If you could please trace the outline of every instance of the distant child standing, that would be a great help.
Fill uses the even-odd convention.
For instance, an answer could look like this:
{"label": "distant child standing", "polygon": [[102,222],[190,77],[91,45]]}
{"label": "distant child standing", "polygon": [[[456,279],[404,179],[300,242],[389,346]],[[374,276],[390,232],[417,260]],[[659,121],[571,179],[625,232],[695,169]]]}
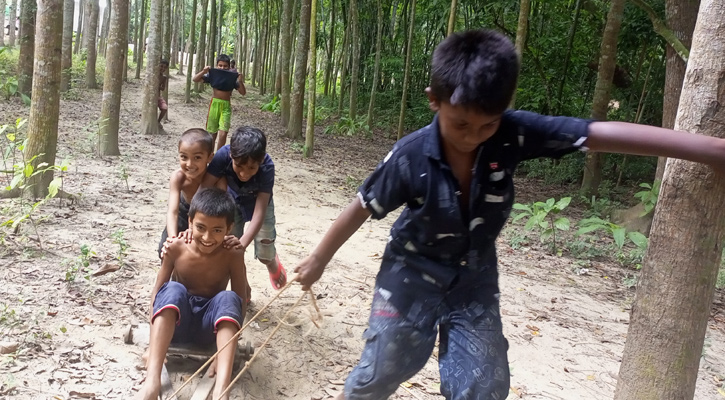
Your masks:
{"label": "distant child standing", "polygon": [[224,54],[220,54],[217,58],[216,63],[216,68],[212,68],[207,66],[193,77],[193,82],[202,82],[209,83],[213,90],[212,98],[210,102],[207,120],[207,131],[212,134],[215,142],[218,134],[219,139],[215,149],[218,150],[226,144],[227,133],[229,130],[231,118],[231,106],[230,102],[232,91],[236,89],[241,95],[246,95],[246,89],[243,82],[243,76],[235,72],[230,72],[230,57]]}
{"label": "distant child standing", "polygon": [[167,103],[164,98],[162,92],[167,89],[168,80],[167,71],[168,73],[169,64],[168,60],[163,59],[160,61],[159,80],[159,91],[158,102],[159,114],[158,121],[160,129],[163,129],[161,122],[166,116],[168,111],[168,107]]}
{"label": "distant child standing", "polygon": [[513,45],[504,35],[484,29],[449,35],[433,52],[430,87],[426,89],[430,107],[436,114],[431,124],[399,140],[360,188],[356,197],[335,221],[315,250],[295,268],[304,290],[317,281],[335,253],[368,218],[381,219],[401,206],[405,208],[393,225],[376,280],[364,349],[358,364],[347,378],[341,400],[382,400],[392,395],[401,383],[412,377],[426,364],[440,334],[438,358],[441,382],[440,389],[445,399],[507,399],[511,379],[507,357],[508,343],[502,332],[495,242],[510,213],[514,199],[513,173],[519,162],[540,157],[557,158],[577,150],[666,156],[725,166],[725,140],[648,126],[619,122],[600,122],[567,117],[551,117],[524,111],[506,110],[518,83],[519,61]]}
{"label": "distant child standing", "polygon": [[[275,246],[276,235],[273,193],[275,174],[274,162],[266,152],[266,137],[262,131],[252,127],[244,126],[237,129],[232,136],[230,143],[219,149],[212,160],[202,183],[202,188],[217,185],[219,180],[226,178],[229,192],[235,200],[236,206],[235,221],[232,233],[245,249],[254,241],[255,257],[267,267],[272,286],[277,290],[286,284],[286,272],[279,260]],[[245,230],[245,222],[250,222]]]}

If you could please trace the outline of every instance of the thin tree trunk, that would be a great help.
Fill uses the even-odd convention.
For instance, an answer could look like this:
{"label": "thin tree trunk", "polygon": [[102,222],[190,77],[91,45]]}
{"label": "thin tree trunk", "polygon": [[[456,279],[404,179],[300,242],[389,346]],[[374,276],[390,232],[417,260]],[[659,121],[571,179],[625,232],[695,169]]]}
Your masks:
{"label": "thin tree trunk", "polygon": [[303,156],[308,158],[313,156],[314,148],[315,109],[316,95],[316,71],[317,54],[316,42],[317,20],[316,16],[317,12],[317,0],[311,0],[310,11],[311,16],[309,46],[309,84],[310,88],[309,93],[305,135],[305,144],[303,148]]}
{"label": "thin tree trunk", "polygon": [[[205,53],[206,31],[207,16],[208,0],[202,0],[202,15],[200,29],[200,36],[198,42],[199,45],[197,49],[196,58],[196,71],[200,71],[204,68],[206,60],[204,57]],[[201,92],[203,85],[200,83],[195,83],[195,90],[197,93]]]}
{"label": "thin tree trunk", "polygon": [[96,72],[96,59],[97,61],[96,44],[98,25],[99,7],[98,0],[87,0],[87,6],[89,10],[87,29],[84,36],[86,37],[86,49],[87,53],[86,64],[86,86],[90,89],[97,89]]}
{"label": "thin tree trunk", "polygon": [[[341,63],[340,84],[340,93],[337,114],[340,115],[344,106],[345,92],[347,76],[347,72],[350,58],[349,49],[350,48],[349,43],[351,39],[351,24],[346,23],[347,28],[345,34],[343,42],[343,47],[341,52],[340,65]],[[350,18],[350,12],[351,8],[348,8],[348,22]],[[333,98],[334,96],[334,88],[333,90]]]}
{"label": "thin tree trunk", "polygon": [[101,145],[101,151],[103,155],[120,155],[118,139],[120,109],[122,89],[122,74],[125,63],[126,54],[124,53],[128,40],[128,9],[129,0],[111,0],[112,17],[110,21],[106,63],[101,110],[101,118],[102,122],[100,135]]}
{"label": "thin tree trunk", "polygon": [[[455,0],[451,0],[451,4],[449,16],[447,32],[447,36],[449,36],[455,31],[456,13],[457,1]],[[530,0],[522,0],[522,1],[522,5],[524,1],[528,2]],[[518,31],[517,33],[517,38],[518,36]],[[521,17],[520,15],[519,18]]]}
{"label": "thin tree trunk", "polygon": [[[129,36],[124,44],[124,56],[122,76],[123,76],[123,82],[128,82],[129,56],[128,58],[129,44],[133,40]],[[131,9],[133,0],[128,0],[127,3],[128,3],[127,18],[128,22],[127,31],[127,36],[133,33],[133,29],[131,25],[131,21],[130,17],[131,13]]]}
{"label": "thin tree trunk", "polygon": [[[44,162],[51,166],[55,164],[57,144],[59,113],[63,18],[63,0],[40,0],[38,4],[38,18],[37,43],[35,57],[38,66],[34,70],[33,86],[31,90],[35,93],[31,101],[27,134],[28,142],[25,151],[25,158],[30,159],[37,156],[31,163],[36,167]],[[48,192],[48,187],[53,178],[53,169],[31,178],[30,182],[35,198],[44,197]],[[25,0],[32,9],[35,16],[36,3]]]}
{"label": "thin tree trunk", "polygon": [[[673,128],[679,103],[683,79],[685,74],[686,64],[671,46],[667,44],[666,51],[666,65],[665,84],[663,100],[663,107],[662,126],[666,128]],[[692,42],[692,34],[695,27],[700,0],[665,0],[665,11],[667,23],[676,37],[680,39],[683,45],[689,48]],[[666,162],[666,158],[660,156],[654,180],[662,181]]]}
{"label": "thin tree trunk", "polygon": [[171,0],[163,0],[163,24],[162,53],[161,57],[167,61],[169,61],[171,57],[171,38],[172,40],[171,31],[172,27],[171,20]]}
{"label": "thin tree trunk", "polygon": [[[171,37],[169,51],[169,60],[168,60],[170,64],[169,69],[177,69],[178,48],[179,28],[178,7],[179,9],[178,1],[174,0],[169,0],[172,2],[171,7]],[[183,32],[181,34],[183,37]]]}
{"label": "thin tree trunk", "polygon": [[[349,25],[344,24],[342,46],[339,52],[340,54],[337,62],[333,64],[334,72],[331,78],[331,97],[333,104],[335,100],[337,88],[337,78],[340,73],[340,69],[342,69],[343,60],[345,59],[346,51],[348,45],[349,31]],[[341,96],[338,106],[338,116],[341,112],[342,104],[342,98]],[[344,72],[341,78],[341,87],[344,81]]]}
{"label": "thin tree trunk", "polygon": [[261,27],[259,11],[258,2],[254,1],[254,28],[253,26],[254,35],[253,61],[251,83],[253,87],[257,87],[258,83],[258,78],[260,69],[260,65],[259,59],[261,56],[260,50],[261,44],[260,40],[261,32]]}
{"label": "thin tree trunk", "polygon": [[137,63],[136,74],[136,79],[140,79],[141,70],[143,67],[144,52],[145,42],[144,31],[146,18],[147,2],[149,0],[142,0],[141,19],[139,28],[138,45]]}
{"label": "thin tree trunk", "polygon": [[75,40],[73,52],[75,54],[79,54],[81,46],[83,42],[83,34],[84,26],[87,22],[85,19],[85,11],[84,0],[78,0],[78,20],[77,22]]}
{"label": "thin tree trunk", "polygon": [[[27,95],[31,95],[34,65],[36,12],[37,6],[35,0],[23,0],[21,6],[20,25],[20,54],[18,64],[19,74],[17,91]],[[62,30],[59,31],[62,36]]]}
{"label": "thin tree trunk", "polygon": [[360,47],[359,20],[358,9],[357,4],[358,0],[350,0],[351,16],[351,34],[354,39],[352,42],[352,62],[350,91],[349,110],[349,118],[354,121],[357,116],[357,94],[359,78],[360,58]]}
{"label": "thin tree trunk", "polygon": [[562,101],[563,90],[568,73],[568,69],[573,48],[573,43],[578,24],[581,8],[581,0],[577,0],[575,5],[574,18],[568,34],[567,44],[567,48],[564,59],[564,65],[557,93],[556,107],[557,113],[561,112],[563,100]]}
{"label": "thin tree trunk", "polygon": [[143,0],[135,0],[135,8],[134,13],[135,17],[134,28],[135,33],[134,36],[134,41],[133,60],[137,62],[139,52],[142,51],[139,47],[140,39],[139,41],[140,33],[140,10],[143,5]]}
{"label": "thin tree trunk", "polygon": [[288,126],[290,118],[290,70],[291,42],[292,42],[290,24],[291,26],[291,12],[293,0],[283,0],[282,21],[282,36],[281,40],[282,48],[282,53],[280,58],[281,70],[281,83],[282,87],[281,96],[281,113],[282,125],[285,129]]}
{"label": "thin tree trunk", "polygon": [[208,54],[207,58],[206,65],[215,66],[215,53],[217,49],[215,46],[217,29],[216,31],[217,19],[217,15],[216,0],[210,0],[210,7],[211,11],[210,15],[208,43],[207,42],[208,50]]}
{"label": "thin tree trunk", "polygon": [[[519,58],[519,62],[521,63],[523,58],[523,53],[526,42],[528,30],[529,18],[531,5],[530,0],[520,0],[520,8],[519,12],[515,44],[515,48]],[[514,108],[516,97],[516,90],[513,94],[509,107]]]}
{"label": "thin tree trunk", "polygon": [[324,79],[324,95],[327,97],[330,91],[329,89],[331,80],[331,76],[333,71],[334,53],[335,38],[336,28],[336,21],[335,17],[336,11],[336,0],[331,0],[330,34],[328,43],[327,56]]}
{"label": "thin tree trunk", "polygon": [[[625,0],[612,0],[601,44],[600,56],[597,81],[595,86],[591,117],[596,120],[606,120],[614,72],[616,66],[617,40],[621,25]],[[589,152],[587,154],[581,189],[585,196],[589,197],[597,194],[601,178],[601,170],[603,158],[601,153]]]}
{"label": "thin tree trunk", "polygon": [[74,0],[64,0],[63,19],[62,55],[61,65],[62,71],[61,77],[60,90],[63,91],[67,91],[70,87],[72,60],[73,21],[75,3]]}
{"label": "thin tree trunk", "polygon": [[10,13],[8,22],[9,28],[8,46],[13,48],[16,44],[16,29],[15,31],[16,23],[16,18],[18,14],[17,11],[18,4],[17,0],[12,0],[10,4]]}
{"label": "thin tree trunk", "polygon": [[159,134],[158,113],[157,115],[159,92],[159,69],[162,46],[162,27],[163,5],[164,0],[151,0],[149,24],[149,40],[147,48],[148,56],[144,86],[144,94],[142,106],[141,131],[142,134]]}
{"label": "thin tree trunk", "polygon": [[[277,29],[275,29],[274,50],[273,55],[271,59],[272,69],[272,74],[271,74],[274,83],[273,88],[273,94],[278,96],[281,92],[281,70],[279,67],[279,50],[281,46],[279,45],[281,30],[281,24],[277,24]],[[280,14],[281,14],[281,6],[277,7]]]}
{"label": "thin tree trunk", "polygon": [[110,19],[111,5],[107,3],[104,9],[103,18],[103,22],[101,28],[101,32],[98,49],[97,50],[97,54],[102,54],[105,59],[106,55],[106,48],[107,42],[106,40],[108,36],[109,32]]}
{"label": "thin tree trunk", "polygon": [[186,41],[186,45],[184,44],[185,30],[185,0],[177,0],[178,5],[177,6],[176,17],[180,32],[174,32],[174,35],[177,35],[174,57],[178,59],[178,68],[177,75],[184,75],[184,62],[185,48],[188,54],[188,48],[189,40]]}
{"label": "thin tree trunk", "polygon": [[[725,190],[725,178],[708,166],[670,158],[667,164],[651,231],[649,246],[643,265],[629,327],[615,395],[615,400],[694,399],[698,372],[725,238],[725,210],[722,206],[722,194]],[[723,49],[725,34],[725,2],[714,0],[702,0],[693,37],[681,98],[698,100],[680,103],[675,128],[709,136],[725,137],[721,121],[725,120],[725,110],[723,106],[723,77],[725,73],[725,53]]]}
{"label": "thin tree trunk", "polygon": [[294,85],[291,96],[291,102],[290,121],[286,133],[289,138],[296,139],[301,138],[304,97],[309,42],[310,24],[311,13],[310,15],[311,0],[302,0],[300,11],[300,20],[299,33],[296,53],[294,77]]}
{"label": "thin tree trunk", "polygon": [[6,1],[7,0],[0,0],[0,47],[5,47],[5,39],[4,41],[5,33],[5,28],[6,24],[5,23]]}
{"label": "thin tree trunk", "polygon": [[195,35],[197,7],[198,1],[196,0],[192,0],[192,11],[190,21],[190,28],[188,42],[189,44],[187,50],[189,57],[187,64],[187,71],[185,93],[185,103],[191,103],[191,86],[192,78],[194,74],[193,69],[193,61],[192,56],[195,52],[195,41],[194,39]]}
{"label": "thin tree trunk", "polygon": [[373,115],[375,103],[375,97],[377,88],[379,83],[380,61],[382,49],[382,37],[383,17],[381,0],[377,0],[377,19],[376,46],[376,52],[373,76],[373,80],[367,116],[367,125],[371,130],[373,126]]}
{"label": "thin tree trunk", "polygon": [[411,58],[413,35],[414,35],[416,0],[411,0],[410,11],[410,16],[408,24],[409,29],[407,41],[405,69],[403,87],[403,91],[401,103],[401,108],[397,133],[397,139],[400,140],[404,135],[405,118],[408,93],[409,88],[408,87],[410,78]]}

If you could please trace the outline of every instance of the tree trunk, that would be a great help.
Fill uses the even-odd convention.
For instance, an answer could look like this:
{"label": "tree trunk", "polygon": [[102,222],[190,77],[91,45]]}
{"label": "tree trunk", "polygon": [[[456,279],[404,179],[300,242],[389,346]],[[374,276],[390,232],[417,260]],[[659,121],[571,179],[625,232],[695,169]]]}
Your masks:
{"label": "tree trunk", "polygon": [[260,48],[261,46],[260,38],[261,36],[261,27],[259,11],[258,2],[254,1],[254,25],[253,29],[254,33],[254,39],[253,58],[251,83],[254,88],[258,85],[258,77],[260,69],[259,60],[261,56]]}
{"label": "tree trunk", "polygon": [[163,0],[163,38],[162,53],[161,58],[167,61],[170,61],[171,55],[171,31],[172,27],[171,22],[171,0]]}
{"label": "tree trunk", "polygon": [[146,15],[147,5],[148,0],[142,0],[141,18],[139,28],[138,45],[137,43],[138,53],[137,58],[136,79],[140,79],[141,69],[143,68],[143,64],[145,43],[145,36],[144,32],[146,20]]}
{"label": "tree trunk", "polygon": [[96,43],[98,27],[99,5],[98,0],[87,0],[86,6],[89,10],[88,17],[87,29],[84,36],[86,41],[86,49],[87,53],[86,64],[86,86],[90,89],[97,89],[96,72],[96,61],[97,57],[96,48]]}
{"label": "tree trunk", "polygon": [[190,19],[190,27],[188,43],[189,43],[187,51],[189,56],[187,64],[187,71],[185,93],[185,103],[191,103],[191,98],[190,96],[191,92],[191,87],[192,77],[194,76],[193,67],[193,61],[192,56],[195,52],[195,31],[197,8],[198,0],[192,0],[192,11]]}
{"label": "tree trunk", "polygon": [[[277,24],[277,29],[275,29],[274,52],[271,60],[272,68],[272,76],[274,84],[273,93],[277,97],[281,92],[281,70],[279,67],[280,46],[279,44],[281,33],[281,24]],[[279,13],[281,13],[281,9],[279,9]]]}
{"label": "tree trunk", "polygon": [[211,11],[210,15],[208,43],[207,42],[208,51],[208,55],[206,65],[216,66],[215,61],[215,54],[216,50],[215,46],[216,40],[216,31],[217,17],[216,0],[210,0],[211,5],[210,7]]}
{"label": "tree trunk", "polygon": [[104,9],[103,17],[103,21],[101,29],[101,32],[98,49],[97,50],[97,54],[102,54],[105,59],[106,55],[106,50],[107,40],[109,32],[110,18],[111,5],[107,3]]}
{"label": "tree trunk", "polygon": [[400,140],[404,135],[404,126],[407,100],[409,87],[408,89],[410,77],[411,62],[412,42],[413,42],[416,0],[411,0],[410,11],[410,16],[408,26],[409,30],[408,34],[406,50],[406,56],[402,98],[401,103],[401,108],[397,133],[397,139]]}
{"label": "tree trunk", "polygon": [[[449,16],[447,32],[447,36],[450,36],[455,30],[456,13],[457,1],[455,0],[451,0],[451,4]],[[529,0],[521,0],[522,8],[524,2],[529,3]],[[519,18],[520,22],[521,15],[520,13]],[[517,33],[517,39],[518,37],[518,31]]]}
{"label": "tree trunk", "polygon": [[135,0],[134,21],[134,30],[135,32],[133,38],[134,47],[133,52],[133,60],[136,61],[138,60],[138,54],[140,50],[139,46],[140,40],[139,42],[140,30],[140,23],[139,19],[140,9],[143,5],[143,0]]}
{"label": "tree trunk", "polygon": [[[528,30],[529,18],[531,5],[530,0],[520,0],[520,7],[517,28],[515,43],[515,48],[519,58],[519,62],[522,63],[523,57],[523,53],[526,42]],[[514,108],[516,96],[516,91],[514,91],[509,107]]]}
{"label": "tree trunk", "polygon": [[[200,27],[200,36],[198,42],[198,46],[196,56],[196,72],[201,71],[204,67],[206,61],[204,57],[205,52],[206,30],[207,16],[208,0],[202,0],[202,15]],[[200,93],[203,87],[201,83],[195,83],[195,92]]]}
{"label": "tree trunk", "polygon": [[561,111],[563,102],[562,98],[563,94],[563,89],[567,78],[569,65],[573,48],[573,42],[577,30],[581,8],[581,4],[582,0],[577,0],[575,6],[574,18],[569,30],[567,42],[567,49],[564,58],[564,64],[558,89],[557,96],[556,107],[557,113]]}
{"label": "tree trunk", "polygon": [[173,34],[176,36],[174,54],[172,55],[172,59],[177,59],[178,67],[177,75],[184,75],[184,60],[185,48],[188,54],[188,47],[190,42],[187,39],[186,46],[184,45],[185,29],[185,0],[177,0],[176,20],[179,32],[175,29]]}
{"label": "tree trunk", "polygon": [[33,77],[35,42],[35,30],[36,10],[37,6],[35,0],[23,0],[21,6],[20,25],[20,52],[18,64],[19,74],[17,91],[30,96],[33,87],[32,83]]}
{"label": "tree trunk", "polygon": [[[598,74],[594,94],[591,117],[596,120],[606,120],[616,62],[617,46],[617,40],[621,25],[625,0],[612,0],[601,44]],[[587,152],[581,190],[586,197],[596,195],[601,181],[602,154],[594,152]]]}
{"label": "tree trunk", "polygon": [[303,148],[303,156],[308,158],[313,156],[314,148],[315,109],[316,95],[316,70],[317,54],[316,40],[317,22],[317,0],[311,0],[310,11],[311,16],[309,40],[309,84],[310,88],[309,93],[305,135],[305,144]]}
{"label": "tree trunk", "polygon": [[[174,0],[169,0],[172,2],[171,7],[171,22],[170,27],[171,31],[171,35],[169,51],[169,58],[168,60],[170,64],[169,69],[177,69],[178,45],[179,29],[178,8],[179,8],[178,1]],[[183,31],[181,34],[183,35]]]}
{"label": "tree trunk", "polygon": [[70,87],[72,60],[73,21],[75,4],[73,0],[64,0],[63,19],[62,55],[61,64],[62,71],[60,86],[60,91],[67,91]]}
{"label": "tree trunk", "polygon": [[9,47],[14,47],[16,43],[16,31],[15,31],[17,12],[17,7],[18,5],[17,0],[12,0],[10,4],[10,12],[9,19],[7,23],[9,25],[8,42]]}
{"label": "tree trunk", "polygon": [[5,26],[6,26],[5,22],[6,4],[6,0],[0,0],[0,47],[5,47],[5,39],[4,41],[5,33]]}
{"label": "tree trunk", "polygon": [[[33,86],[32,90],[35,94],[32,98],[31,102],[27,135],[28,141],[25,151],[25,158],[30,159],[37,156],[31,163],[36,167],[42,163],[46,163],[51,166],[55,164],[57,144],[60,96],[63,14],[63,0],[40,0],[37,5],[38,9],[37,45],[34,57],[38,67],[34,69]],[[47,194],[49,185],[53,178],[53,169],[31,178],[32,192],[36,198],[43,197]],[[25,0],[32,8],[35,15],[36,2]],[[24,35],[29,33],[25,30]]]}
{"label": "tree trunk", "polygon": [[162,26],[163,4],[164,0],[151,0],[149,24],[149,39],[147,49],[148,55],[144,85],[144,94],[142,106],[141,131],[142,134],[159,134],[158,113],[157,115],[159,92],[159,69],[162,46]]}
{"label": "tree trunk", "polygon": [[305,86],[305,79],[307,67],[307,59],[309,43],[310,23],[311,13],[310,15],[311,0],[302,0],[300,11],[300,20],[299,33],[296,53],[294,77],[294,85],[291,96],[291,100],[290,121],[286,133],[289,138],[296,139],[301,139],[303,110]]}
{"label": "tree trunk", "polygon": [[324,78],[324,95],[328,97],[332,73],[334,68],[333,66],[334,58],[334,51],[336,27],[336,21],[335,17],[336,9],[336,1],[332,0],[331,1],[330,33],[328,42],[327,57]]}
{"label": "tree trunk", "polygon": [[[672,128],[675,122],[683,80],[686,68],[686,64],[671,46],[667,44],[666,51],[666,67],[665,84],[663,100],[663,107],[662,126],[666,128]],[[700,0],[665,0],[665,9],[667,24],[684,46],[690,48],[693,32],[695,27]],[[666,158],[659,157],[655,179],[661,181],[664,173]]]}
{"label": "tree trunk", "polygon": [[357,118],[357,93],[359,78],[360,56],[360,43],[361,39],[359,33],[359,18],[357,6],[358,0],[350,0],[351,16],[351,34],[354,39],[352,42],[352,67],[350,76],[351,80],[350,89],[349,112],[349,119],[353,121]]}
{"label": "tree trunk", "polygon": [[283,0],[282,23],[282,36],[281,40],[282,52],[280,59],[281,75],[281,82],[282,88],[280,105],[281,110],[282,127],[287,128],[290,118],[290,66],[291,46],[292,38],[290,25],[292,24],[291,19],[291,12],[293,0]]}
{"label": "tree trunk", "polygon": [[[129,56],[128,58],[129,44],[132,40],[129,36],[124,44],[124,58],[122,76],[123,82],[128,82]],[[127,0],[128,5],[127,18],[128,22],[127,31],[127,36],[131,34],[133,31],[131,24],[131,18],[130,20],[132,1],[134,0]]]}
{"label": "tree trunk", "polygon": [[377,26],[375,50],[376,52],[372,86],[367,117],[367,125],[372,131],[373,123],[373,116],[375,101],[375,96],[379,81],[380,61],[382,49],[382,43],[381,36],[382,38],[383,17],[381,0],[377,0]]}
{"label": "tree trunk", "polygon": [[[652,227],[649,245],[643,265],[629,327],[615,395],[616,400],[693,399],[704,339],[721,258],[725,227],[725,210],[722,206],[722,194],[725,190],[725,178],[707,166],[670,158],[667,164]],[[698,100],[680,103],[675,129],[712,136],[725,137],[721,121],[725,120],[725,109],[721,106],[725,101],[725,53],[723,49],[725,34],[725,2],[713,0],[702,0],[694,33],[681,98]]]}
{"label": "tree trunk", "polygon": [[[350,48],[349,43],[351,40],[351,24],[345,22],[346,29],[343,41],[343,47],[341,52],[340,63],[341,72],[340,73],[340,94],[337,113],[341,114],[344,102],[348,67],[350,58],[349,49]],[[350,18],[350,8],[348,8],[348,21]],[[334,96],[334,87],[333,89],[333,98]]]}
{"label": "tree trunk", "polygon": [[122,89],[122,74],[125,63],[126,54],[124,54],[127,42],[128,32],[128,9],[129,0],[112,0],[110,5],[113,9],[111,14],[112,18],[109,24],[109,33],[101,110],[101,118],[102,122],[100,135],[101,145],[101,151],[103,155],[120,155],[118,139],[120,109]]}

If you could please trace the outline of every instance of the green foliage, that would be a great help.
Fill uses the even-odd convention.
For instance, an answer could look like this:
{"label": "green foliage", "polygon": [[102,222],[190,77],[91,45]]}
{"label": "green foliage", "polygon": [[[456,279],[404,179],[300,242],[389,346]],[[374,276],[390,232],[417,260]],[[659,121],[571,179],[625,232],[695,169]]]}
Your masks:
{"label": "green foliage", "polygon": [[89,267],[91,258],[96,254],[87,244],[82,244],[80,250],[80,254],[75,258],[71,260],[65,260],[64,263],[66,267],[65,277],[65,281],[70,282],[75,281],[79,273],[83,273],[83,278],[89,281],[91,276],[91,272]]}
{"label": "green foliage", "polygon": [[118,175],[121,180],[125,182],[126,187],[127,191],[131,191],[130,190],[128,182],[129,174],[127,166],[125,162],[123,160],[119,166]]}
{"label": "green foliage", "polygon": [[644,212],[639,216],[645,216],[654,210],[659,194],[660,187],[661,181],[657,180],[651,185],[647,183],[642,183],[638,186],[646,189],[635,193],[634,197],[639,199],[644,206]]}
{"label": "green foliage", "polygon": [[359,134],[363,134],[368,137],[371,137],[372,133],[366,122],[366,117],[360,116],[353,120],[348,117],[342,117],[335,123],[327,126],[324,131],[325,134],[337,136],[353,136]]}
{"label": "green foliage", "polygon": [[127,255],[128,251],[129,245],[124,236],[125,232],[122,228],[117,229],[119,230],[114,231],[111,235],[112,242],[117,245],[118,245],[118,249],[116,253],[116,258],[119,262],[119,266],[122,267],[125,265],[125,259]]}
{"label": "green foliage", "polygon": [[[0,47],[0,94],[7,100],[18,94],[18,81],[17,77],[13,71],[17,63],[17,54],[15,54],[8,48],[4,47]],[[30,99],[27,95],[20,93],[20,95],[25,105],[30,105]]]}
{"label": "green foliage", "polygon": [[628,238],[636,247],[646,249],[648,240],[646,236],[638,232],[634,231],[627,232],[625,228],[606,220],[604,220],[598,217],[591,217],[580,221],[578,225],[580,227],[575,234],[580,235],[596,231],[603,231],[611,235],[617,248],[621,250],[625,244],[625,242]]}
{"label": "green foliage", "polygon": [[525,230],[536,230],[540,232],[540,240],[545,241],[551,237],[552,241],[553,251],[558,254],[556,239],[556,230],[567,231],[570,227],[570,222],[568,218],[564,217],[556,217],[571,203],[571,197],[565,197],[557,201],[552,197],[545,202],[536,202],[531,205],[526,205],[518,203],[513,205],[513,209],[521,211],[522,212],[514,216],[512,222],[528,217],[528,220],[524,227]]}
{"label": "green foliage", "polygon": [[281,107],[280,100],[277,95],[276,95],[271,98],[269,102],[265,103],[260,107],[262,111],[272,112],[278,115],[281,111]]}

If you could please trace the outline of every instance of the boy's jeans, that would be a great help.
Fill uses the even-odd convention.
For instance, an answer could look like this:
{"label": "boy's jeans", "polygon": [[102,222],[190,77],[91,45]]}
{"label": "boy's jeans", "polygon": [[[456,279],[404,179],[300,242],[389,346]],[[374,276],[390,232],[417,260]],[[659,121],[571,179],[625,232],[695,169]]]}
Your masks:
{"label": "boy's jeans", "polygon": [[[267,208],[261,229],[254,238],[255,259],[270,261],[275,259],[276,255],[275,241],[276,237],[274,206],[273,200],[271,200]],[[235,213],[235,218],[234,225],[232,229],[232,234],[238,238],[243,235],[245,222],[241,214],[238,209]],[[270,243],[262,243],[263,240],[266,240]]]}

